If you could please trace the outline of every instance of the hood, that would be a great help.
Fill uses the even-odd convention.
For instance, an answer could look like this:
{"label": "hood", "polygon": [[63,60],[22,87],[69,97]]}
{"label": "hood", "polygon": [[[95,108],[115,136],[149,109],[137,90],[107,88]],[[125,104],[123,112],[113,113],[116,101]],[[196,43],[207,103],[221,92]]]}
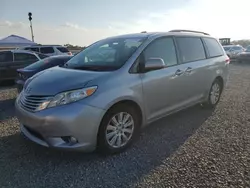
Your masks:
{"label": "hood", "polygon": [[49,96],[53,95],[53,96],[61,92],[82,88],[90,81],[97,78],[110,73],[111,72],[101,72],[89,71],[70,69],[58,67],[54,67],[43,71],[36,74],[28,80],[27,81],[27,85],[26,83],[25,88],[29,87],[29,95],[42,95]]}

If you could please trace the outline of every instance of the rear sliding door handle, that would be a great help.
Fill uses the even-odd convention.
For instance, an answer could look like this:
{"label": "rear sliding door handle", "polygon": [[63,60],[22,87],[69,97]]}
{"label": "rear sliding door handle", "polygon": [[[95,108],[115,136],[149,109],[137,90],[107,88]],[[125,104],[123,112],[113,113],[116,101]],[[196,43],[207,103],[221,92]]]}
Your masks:
{"label": "rear sliding door handle", "polygon": [[185,71],[185,72],[190,73],[192,72],[192,68],[190,67],[188,67]]}
{"label": "rear sliding door handle", "polygon": [[179,76],[183,74],[183,71],[179,69],[175,72],[175,75]]}

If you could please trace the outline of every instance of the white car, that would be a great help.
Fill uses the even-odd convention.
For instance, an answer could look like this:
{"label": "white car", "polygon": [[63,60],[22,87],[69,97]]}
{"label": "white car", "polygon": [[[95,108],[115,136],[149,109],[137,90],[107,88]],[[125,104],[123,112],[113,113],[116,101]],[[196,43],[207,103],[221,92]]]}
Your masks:
{"label": "white car", "polygon": [[27,46],[18,48],[18,49],[23,50],[27,50],[41,53],[49,56],[58,55],[72,55],[72,54],[66,47],[59,45],[33,45],[31,46]]}

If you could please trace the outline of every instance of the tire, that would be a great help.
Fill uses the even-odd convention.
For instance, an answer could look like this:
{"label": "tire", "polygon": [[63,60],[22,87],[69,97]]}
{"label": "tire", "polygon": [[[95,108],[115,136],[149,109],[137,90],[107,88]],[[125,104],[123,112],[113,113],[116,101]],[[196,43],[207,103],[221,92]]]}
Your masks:
{"label": "tire", "polygon": [[203,107],[210,108],[215,108],[218,103],[220,100],[221,95],[223,87],[223,86],[222,82],[218,79],[214,79],[216,80],[213,82],[209,92],[209,94],[207,99],[208,100],[203,103],[202,104]]}
{"label": "tire", "polygon": [[[113,154],[120,153],[127,149],[133,142],[137,135],[139,131],[140,125],[140,118],[137,111],[131,106],[125,104],[122,104],[115,106],[108,110],[103,119],[100,126],[98,134],[97,147],[97,151],[102,154],[106,155],[109,154]],[[129,116],[129,118],[123,125],[115,126],[115,122],[111,119],[115,117],[118,123],[119,119],[118,114],[119,114],[123,113],[123,120],[127,118],[124,118]],[[131,124],[132,122],[132,125],[125,128],[125,126]],[[128,139],[127,143],[124,134]],[[126,142],[118,146],[120,141],[120,143],[125,142]],[[130,130],[131,134],[126,131]],[[115,143],[112,145],[113,141]]]}

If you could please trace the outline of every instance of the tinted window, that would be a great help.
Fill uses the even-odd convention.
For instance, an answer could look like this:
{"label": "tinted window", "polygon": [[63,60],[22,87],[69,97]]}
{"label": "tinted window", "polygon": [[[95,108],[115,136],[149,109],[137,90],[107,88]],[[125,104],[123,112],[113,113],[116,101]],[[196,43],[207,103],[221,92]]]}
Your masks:
{"label": "tinted window", "polygon": [[0,62],[12,62],[13,61],[13,57],[12,52],[0,52]]}
{"label": "tinted window", "polygon": [[162,58],[167,66],[171,66],[177,64],[177,59],[176,55],[175,46],[172,38],[161,38],[163,39],[158,39],[154,41],[150,44],[149,45],[144,52],[144,56],[145,60],[149,59],[150,58]]}
{"label": "tinted window", "polygon": [[35,56],[36,55],[25,53],[14,53],[14,61],[29,61],[34,60],[32,61],[37,60],[39,59]]}
{"label": "tinted window", "polygon": [[39,52],[39,48],[32,48],[28,47],[30,48],[25,48],[25,50],[31,50],[29,51]]}
{"label": "tinted window", "polygon": [[183,63],[188,62],[200,60],[205,59],[206,57],[204,49],[202,42],[200,38],[192,37],[180,37],[176,38],[177,43],[180,50],[180,58]]}
{"label": "tinted window", "polygon": [[39,58],[43,59],[49,56],[42,54],[38,53],[40,54],[36,54],[40,57]]}
{"label": "tinted window", "polygon": [[54,53],[54,51],[53,47],[41,47],[40,50],[40,52],[45,54]]}
{"label": "tinted window", "polygon": [[110,38],[99,41],[93,44],[80,52],[67,62],[67,68],[73,68],[85,70],[108,71],[118,69],[126,63],[126,62],[137,49],[144,41],[147,38],[141,37],[134,37],[128,38],[123,37],[119,38]]}
{"label": "tinted window", "polygon": [[203,39],[207,47],[209,55],[209,57],[214,57],[223,55],[224,53],[221,47],[217,41],[218,40],[216,40],[212,38],[205,38]]}
{"label": "tinted window", "polygon": [[63,47],[57,47],[57,48],[60,52],[65,53],[69,52],[69,51],[67,48]]}

